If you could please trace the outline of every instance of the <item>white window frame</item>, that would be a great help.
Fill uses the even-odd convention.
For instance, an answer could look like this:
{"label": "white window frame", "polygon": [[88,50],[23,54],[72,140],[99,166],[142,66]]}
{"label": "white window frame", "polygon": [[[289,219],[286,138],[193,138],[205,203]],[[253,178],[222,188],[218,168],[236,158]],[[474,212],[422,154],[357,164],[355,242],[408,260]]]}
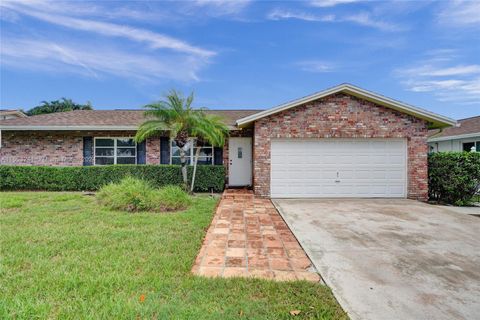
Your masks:
{"label": "white window frame", "polygon": [[[134,146],[124,147],[118,147],[119,148],[135,148],[135,156],[133,157],[119,157],[122,158],[134,158],[135,160],[135,166],[137,163],[137,144],[133,137],[94,137],[93,158],[93,165],[97,165],[96,162],[96,151],[97,147],[96,142],[97,139],[111,139],[115,142],[113,147],[114,151],[114,155],[112,156],[98,156],[100,157],[107,158],[111,158],[115,159],[113,164],[116,165],[117,163],[117,141],[119,139],[133,139],[135,145]],[[100,146],[97,148],[112,148],[112,146]],[[98,164],[101,165],[106,165],[104,164]]]}
{"label": "white window frame", "polygon": [[[193,162],[195,154],[196,144],[196,138],[191,138],[187,139],[192,143],[192,146],[188,155],[186,153],[187,163],[189,157],[191,160],[190,165],[193,165]],[[172,142],[174,142],[174,139],[170,139],[170,163],[172,166],[173,162],[173,158],[181,158],[178,156],[173,156],[173,149]],[[211,147],[200,147],[203,148],[211,148],[212,150],[212,154],[211,159],[212,157],[211,163],[206,165],[214,165],[215,163],[215,149],[213,145],[209,146]],[[198,157],[201,158],[203,157]]]}

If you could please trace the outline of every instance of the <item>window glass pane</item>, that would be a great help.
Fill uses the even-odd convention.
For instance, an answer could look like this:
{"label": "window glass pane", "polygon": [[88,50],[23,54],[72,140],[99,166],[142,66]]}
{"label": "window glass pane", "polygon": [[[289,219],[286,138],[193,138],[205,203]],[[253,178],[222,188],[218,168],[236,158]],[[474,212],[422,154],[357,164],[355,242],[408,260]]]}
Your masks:
{"label": "window glass pane", "polygon": [[117,156],[135,156],[135,148],[117,148]]}
{"label": "window glass pane", "polygon": [[98,157],[96,157],[95,160],[95,164],[98,165],[103,165],[114,164],[114,158]]}
{"label": "window glass pane", "polygon": [[108,139],[102,138],[100,139],[95,139],[95,145],[98,146],[109,146],[113,147],[114,145],[114,139]]}
{"label": "window glass pane", "polygon": [[[177,165],[181,164],[180,159],[180,157],[172,157],[172,164],[179,164]],[[190,157],[186,157],[186,162],[188,165],[192,162],[190,162]]]}
{"label": "window glass pane", "polygon": [[95,155],[98,156],[114,156],[114,148],[96,148],[95,151]]}
{"label": "window glass pane", "polygon": [[199,157],[197,161],[197,164],[200,165],[212,165],[212,157]]}
{"label": "window glass pane", "polygon": [[[213,148],[211,147],[203,147],[200,149],[200,153],[199,156],[207,156],[211,157],[213,153]],[[194,156],[195,155],[198,148],[196,148],[195,152]]]}
{"label": "window glass pane", "polygon": [[171,153],[172,157],[174,156],[178,156],[180,155],[179,148],[175,147],[172,147],[172,152],[171,150],[172,154]]}
{"label": "window glass pane", "polygon": [[476,141],[476,151],[479,152],[480,152],[480,141]]}
{"label": "window glass pane", "polygon": [[[190,156],[190,151],[192,143],[190,139],[185,146],[183,148],[188,156],[189,154]],[[176,145],[175,141],[172,140],[172,155],[176,152],[177,154],[179,149]]]}
{"label": "window glass pane", "polygon": [[470,142],[466,143],[463,143],[463,151],[465,151],[470,152],[472,147],[474,146],[474,142]]}
{"label": "window glass pane", "polygon": [[195,147],[211,147],[209,148],[213,147],[208,143],[207,142],[201,143],[201,145],[197,143],[196,139],[194,142],[195,143]]}
{"label": "window glass pane", "polygon": [[135,146],[135,143],[133,139],[131,138],[118,138],[117,141],[117,145],[118,147],[127,146]]}
{"label": "window glass pane", "polygon": [[[174,147],[173,149],[172,147],[172,156],[180,156],[180,149],[178,147]],[[184,147],[185,153],[186,156],[190,156],[190,148],[186,149]]]}
{"label": "window glass pane", "polygon": [[136,163],[135,158],[136,157],[117,157],[117,164],[134,164]]}

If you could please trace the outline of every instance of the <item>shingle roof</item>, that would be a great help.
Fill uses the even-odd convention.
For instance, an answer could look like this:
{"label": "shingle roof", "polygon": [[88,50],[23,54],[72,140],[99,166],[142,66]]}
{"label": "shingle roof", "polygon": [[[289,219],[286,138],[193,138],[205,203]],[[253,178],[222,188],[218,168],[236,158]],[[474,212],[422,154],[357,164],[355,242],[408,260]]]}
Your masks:
{"label": "shingle roof", "polygon": [[[12,131],[11,127],[41,127],[54,126],[63,127],[67,126],[78,127],[91,127],[95,126],[104,127],[138,127],[145,119],[143,110],[76,110],[72,111],[55,113],[38,115],[22,118],[6,120],[2,121],[0,128],[7,127]],[[254,114],[261,110],[207,110],[206,113],[217,115],[225,119],[225,123],[231,128],[235,127],[235,120]]]}
{"label": "shingle roof", "polygon": [[459,126],[452,127],[446,128],[439,134],[439,130],[429,130],[429,137],[440,138],[470,134],[479,133],[480,135],[480,116],[476,116],[474,117],[458,120]]}
{"label": "shingle roof", "polygon": [[12,109],[0,109],[0,116],[15,115],[13,116],[22,117],[27,117],[27,115],[22,112],[23,111]]}
{"label": "shingle roof", "polygon": [[443,128],[457,124],[455,120],[429,111],[424,109],[413,106],[361,88],[348,83],[344,83],[331,88],[282,104],[278,106],[238,120],[237,125],[241,127],[246,126],[255,121],[261,118],[292,108],[332,95],[339,93],[345,93],[359,98],[365,100],[405,113],[427,121],[429,124],[429,128]]}

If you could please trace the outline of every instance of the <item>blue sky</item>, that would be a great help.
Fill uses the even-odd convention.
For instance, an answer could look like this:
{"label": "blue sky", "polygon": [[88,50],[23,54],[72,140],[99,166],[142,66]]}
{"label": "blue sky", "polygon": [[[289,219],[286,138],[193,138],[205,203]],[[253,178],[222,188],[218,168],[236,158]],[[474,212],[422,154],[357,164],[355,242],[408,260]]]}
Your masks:
{"label": "blue sky", "polygon": [[0,104],[2,108],[31,108],[43,101],[66,97],[80,103],[90,101],[96,109],[128,108],[134,109],[161,98],[169,89],[175,88],[187,93],[193,89],[196,96],[195,105],[214,109],[267,108],[346,82],[457,119],[480,114],[480,1],[390,1],[320,0],[287,2],[204,0],[176,2],[152,1],[20,1],[1,0],[1,63]]}

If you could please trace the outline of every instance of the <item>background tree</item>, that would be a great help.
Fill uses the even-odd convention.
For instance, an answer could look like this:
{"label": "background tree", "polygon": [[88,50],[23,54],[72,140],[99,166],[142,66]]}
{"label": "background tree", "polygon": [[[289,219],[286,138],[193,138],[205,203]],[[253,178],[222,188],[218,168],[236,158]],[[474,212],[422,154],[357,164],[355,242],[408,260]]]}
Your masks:
{"label": "background tree", "polygon": [[93,110],[93,109],[89,101],[85,104],[78,104],[74,102],[70,99],[65,98],[61,98],[61,100],[56,100],[48,102],[43,100],[40,105],[33,108],[27,111],[26,114],[30,116],[35,115],[52,113],[59,112],[71,111],[76,110]]}
{"label": "background tree", "polygon": [[147,119],[139,128],[136,135],[135,140],[140,142],[151,136],[159,134],[166,131],[179,148],[182,176],[185,190],[188,190],[188,182],[186,156],[185,146],[189,143],[189,138],[199,138],[199,143],[205,141],[210,143],[215,146],[221,146],[225,142],[225,134],[229,131],[218,117],[205,115],[204,109],[192,109],[193,93],[186,98],[180,93],[172,89],[165,97],[165,99],[153,104],[146,105],[145,115]]}

